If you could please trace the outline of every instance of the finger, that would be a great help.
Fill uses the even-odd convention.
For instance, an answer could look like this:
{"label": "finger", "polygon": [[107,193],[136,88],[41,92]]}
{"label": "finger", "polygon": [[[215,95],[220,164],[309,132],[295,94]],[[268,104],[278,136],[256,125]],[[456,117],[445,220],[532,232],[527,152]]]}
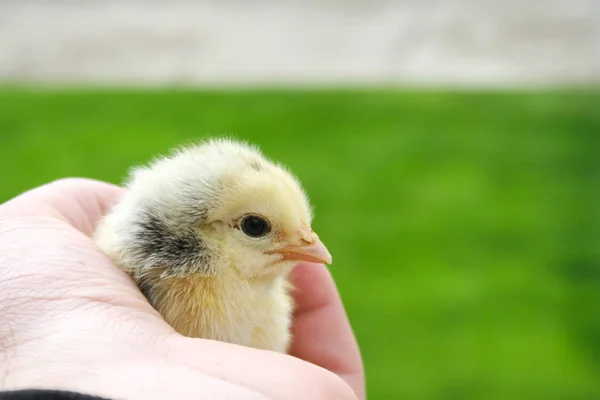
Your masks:
{"label": "finger", "polygon": [[88,236],[92,234],[97,222],[120,197],[124,193],[124,189],[108,183],[95,180],[79,178],[69,178],[55,181],[24,193],[1,206],[0,210],[7,214],[23,216],[45,216],[56,217],[64,220]]}
{"label": "finger", "polygon": [[[89,240],[99,220],[123,193],[124,189],[108,183],[89,179],[70,178],[58,180],[28,191],[0,206],[0,246],[12,250],[0,254],[5,278],[17,276],[37,276],[41,279],[47,279],[47,274],[39,272],[49,269],[51,275],[62,271],[61,283],[69,283],[70,276],[79,280],[83,279],[80,273],[85,272],[85,279],[93,279],[111,283],[121,291],[131,290],[134,286],[130,278],[120,269],[115,266],[108,257],[103,256],[95,245]],[[6,268],[12,264],[27,265],[27,268]],[[81,268],[82,265],[87,265],[92,260],[94,268]],[[2,235],[10,231],[12,235]]]}
{"label": "finger", "polygon": [[[28,191],[0,206],[0,248],[10,250],[0,252],[0,293],[18,300],[25,296],[32,299],[40,299],[45,303],[78,298],[88,302],[92,300],[104,303],[141,307],[147,312],[147,302],[129,276],[112,262],[89,238],[92,234],[99,219],[117,201],[124,191],[117,186],[95,180],[70,178],[58,180]],[[93,284],[81,284],[89,281]]]}
{"label": "finger", "polygon": [[364,399],[365,395],[363,369],[360,351],[334,281],[328,270],[323,265],[313,264],[300,264],[292,273],[292,282],[296,289],[293,293],[296,301],[296,308],[292,330],[294,336],[290,354],[336,373],[347,381],[360,399]]}

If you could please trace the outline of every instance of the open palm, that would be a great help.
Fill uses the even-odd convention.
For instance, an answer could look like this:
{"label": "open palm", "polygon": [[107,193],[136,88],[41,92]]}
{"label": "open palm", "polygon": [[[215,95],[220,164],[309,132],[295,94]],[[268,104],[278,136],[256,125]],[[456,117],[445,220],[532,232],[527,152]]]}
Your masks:
{"label": "open palm", "polygon": [[149,304],[129,277],[104,256],[89,238],[99,217],[122,195],[123,189],[101,182],[82,179],[68,179],[55,182],[30,191],[0,206],[0,361],[0,388],[54,388],[125,399],[187,399],[208,398],[233,399],[365,399],[364,378],[359,351],[331,276],[323,266],[307,264],[298,266],[292,276],[296,288],[297,311],[294,317],[294,339],[291,356],[213,341],[187,338],[176,333]]}

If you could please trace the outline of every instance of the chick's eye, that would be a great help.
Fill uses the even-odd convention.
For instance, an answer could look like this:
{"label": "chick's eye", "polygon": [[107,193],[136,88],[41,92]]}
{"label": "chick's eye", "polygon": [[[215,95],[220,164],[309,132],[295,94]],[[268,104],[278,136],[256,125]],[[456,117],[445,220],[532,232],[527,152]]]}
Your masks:
{"label": "chick's eye", "polygon": [[255,216],[248,216],[241,221],[241,228],[243,232],[247,235],[251,237],[260,237],[265,235],[270,231],[270,227],[268,222],[264,218]]}

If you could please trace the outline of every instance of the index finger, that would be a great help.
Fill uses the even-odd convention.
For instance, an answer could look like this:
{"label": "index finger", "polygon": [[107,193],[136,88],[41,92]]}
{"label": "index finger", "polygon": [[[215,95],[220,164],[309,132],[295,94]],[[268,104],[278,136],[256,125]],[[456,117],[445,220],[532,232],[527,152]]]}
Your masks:
{"label": "index finger", "polygon": [[7,214],[26,216],[48,216],[63,219],[75,228],[88,236],[92,234],[96,224],[103,215],[120,197],[124,193],[125,189],[109,183],[85,178],[67,178],[57,180],[30,190],[1,205],[0,210]]}
{"label": "index finger", "polygon": [[322,367],[335,373],[341,377],[352,387],[359,399],[365,399],[365,387],[363,366],[360,351],[334,281],[329,271],[323,265],[303,263],[297,266],[292,273],[292,282],[295,288],[293,293],[296,303],[296,308],[292,329],[293,341],[290,353],[294,356]]}

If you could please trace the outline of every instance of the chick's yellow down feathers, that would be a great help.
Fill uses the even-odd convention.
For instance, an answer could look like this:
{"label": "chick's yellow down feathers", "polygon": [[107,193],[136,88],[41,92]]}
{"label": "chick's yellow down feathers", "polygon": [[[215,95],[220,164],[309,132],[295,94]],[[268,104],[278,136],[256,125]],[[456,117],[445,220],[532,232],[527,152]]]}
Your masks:
{"label": "chick's yellow down feathers", "polygon": [[215,139],[190,147],[178,150],[169,156],[156,159],[148,165],[133,169],[126,185],[127,192],[101,221],[93,238],[103,252],[130,275],[152,305],[176,331],[185,336],[217,340],[286,353],[291,342],[290,329],[293,306],[288,275],[298,262],[307,261],[330,264],[331,256],[311,227],[312,211],[307,197],[299,181],[284,167],[269,160],[255,147],[228,139]]}

